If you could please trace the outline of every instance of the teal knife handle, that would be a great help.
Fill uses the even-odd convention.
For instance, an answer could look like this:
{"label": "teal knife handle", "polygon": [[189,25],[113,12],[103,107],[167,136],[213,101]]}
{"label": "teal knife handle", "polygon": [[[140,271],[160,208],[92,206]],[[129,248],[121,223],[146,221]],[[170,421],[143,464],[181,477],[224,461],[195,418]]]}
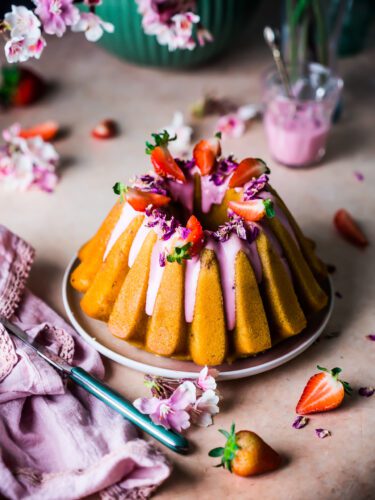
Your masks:
{"label": "teal knife handle", "polygon": [[72,367],[70,374],[70,378],[76,383],[116,411],[131,422],[163,444],[172,450],[178,453],[183,454],[187,453],[189,449],[189,443],[185,437],[161,426],[154,424],[148,416],[141,413],[130,402],[125,399],[118,393],[99,381],[82,369],[78,367]]}

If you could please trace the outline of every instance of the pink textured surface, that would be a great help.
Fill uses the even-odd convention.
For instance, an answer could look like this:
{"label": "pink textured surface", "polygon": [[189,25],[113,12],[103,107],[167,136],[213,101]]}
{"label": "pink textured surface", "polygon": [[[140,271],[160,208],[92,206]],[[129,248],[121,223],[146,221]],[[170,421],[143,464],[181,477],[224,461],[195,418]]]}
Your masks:
{"label": "pink textured surface", "polygon": [[[312,500],[319,497],[325,500],[372,499],[375,488],[375,441],[372,436],[375,423],[375,396],[367,399],[355,395],[337,411],[313,418],[308,426],[301,430],[292,429],[295,405],[306,380],[312,374],[317,363],[327,367],[342,366],[345,378],[357,389],[361,386],[374,384],[375,344],[368,341],[364,335],[375,331],[374,301],[375,295],[374,245],[362,252],[340,239],[333,228],[332,219],[337,208],[346,207],[361,222],[371,241],[375,244],[375,227],[373,223],[375,171],[374,167],[375,145],[373,132],[375,95],[372,73],[375,51],[371,50],[353,60],[342,61],[340,68],[346,84],[344,95],[345,112],[341,122],[335,127],[329,141],[327,157],[320,168],[295,171],[275,165],[270,158],[263,129],[260,123],[253,124],[243,138],[223,142],[224,151],[264,158],[273,168],[272,183],[281,193],[307,233],[318,242],[319,253],[327,261],[336,265],[335,284],[344,297],[339,299],[326,333],[339,331],[341,335],[332,339],[323,338],[304,354],[290,363],[271,372],[253,378],[222,384],[223,406],[214,426],[206,430],[195,429],[188,434],[197,449],[191,457],[172,457],[176,465],[174,472],[157,495],[158,499],[212,499],[261,498],[267,500]],[[37,256],[30,283],[32,289],[64,315],[60,293],[63,272],[70,258],[85,239],[90,236],[113,202],[112,185],[148,168],[150,164],[144,154],[144,140],[149,133],[169,123],[175,109],[185,110],[207,90],[242,99],[246,102],[258,100],[260,94],[259,77],[270,61],[267,49],[245,49],[209,67],[190,73],[166,72],[134,67],[118,60],[75,37],[51,43],[38,65],[50,79],[59,79],[55,91],[39,105],[29,109],[2,113],[0,119],[1,128],[19,119],[25,126],[51,117],[72,128],[71,134],[56,145],[66,159],[62,170],[62,179],[54,195],[35,193],[20,195],[0,193],[0,221],[20,234],[37,248]],[[208,449],[223,444],[217,428],[228,428],[234,420],[239,428],[248,428],[257,432],[286,458],[284,467],[275,473],[252,479],[241,479],[212,467],[216,460],[207,457]],[[122,393],[133,399],[147,393],[142,383],[142,375],[112,363],[107,363],[107,380]],[[119,138],[106,142],[95,141],[88,134],[97,121],[107,117],[117,119],[124,130]],[[197,135],[212,133],[214,122],[209,119],[197,124]],[[319,427],[331,430],[333,436],[320,441],[313,430]],[[353,173],[354,169],[365,174],[365,182],[358,182]]]}

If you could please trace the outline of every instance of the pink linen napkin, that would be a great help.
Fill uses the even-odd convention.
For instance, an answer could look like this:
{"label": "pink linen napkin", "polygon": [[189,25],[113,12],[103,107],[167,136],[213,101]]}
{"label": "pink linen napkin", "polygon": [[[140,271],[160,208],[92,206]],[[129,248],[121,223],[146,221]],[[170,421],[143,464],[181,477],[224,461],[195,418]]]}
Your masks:
{"label": "pink linen napkin", "polygon": [[[170,466],[163,454],[151,445],[138,438],[135,427],[81,388],[61,379],[57,372],[22,343],[8,334],[0,324],[0,497],[15,499],[78,499],[98,492],[104,500],[117,499],[147,499],[157,486],[170,475]],[[80,337],[47,305],[24,287],[32,263],[34,252],[28,244],[5,228],[0,225],[0,314],[9,318],[32,336],[69,362],[80,366],[100,379],[104,376],[104,368],[98,353],[82,341]]]}

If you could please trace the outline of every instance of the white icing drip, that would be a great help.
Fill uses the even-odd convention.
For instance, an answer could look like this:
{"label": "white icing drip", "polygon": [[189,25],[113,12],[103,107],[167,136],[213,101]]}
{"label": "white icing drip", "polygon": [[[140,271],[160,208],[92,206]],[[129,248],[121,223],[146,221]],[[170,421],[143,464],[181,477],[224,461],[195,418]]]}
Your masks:
{"label": "white icing drip", "polygon": [[130,204],[124,202],[124,206],[122,212],[112,232],[110,237],[103,257],[103,261],[106,260],[107,256],[117,240],[126,229],[133,219],[137,216],[142,215],[141,213],[136,211],[132,208]]}
{"label": "white icing drip", "polygon": [[153,249],[151,257],[151,262],[150,271],[147,294],[146,303],[146,313],[149,317],[152,315],[163,274],[165,267],[160,266],[159,259],[159,254],[163,251],[164,247],[164,242],[158,240]]}
{"label": "white icing drip", "polygon": [[139,252],[147,236],[152,229],[146,226],[145,223],[142,223],[133,241],[129,254],[128,265],[130,269],[132,267]]}
{"label": "white icing drip", "polygon": [[184,301],[185,309],[185,318],[186,322],[191,323],[193,320],[198,280],[200,269],[200,259],[199,255],[189,260],[186,261],[185,276],[185,297]]}
{"label": "white icing drip", "polygon": [[210,175],[200,176],[201,182],[201,208],[203,213],[208,213],[210,210],[213,204],[221,204],[228,189],[229,179],[230,181],[230,175],[226,178],[222,185],[216,186],[210,179]]}

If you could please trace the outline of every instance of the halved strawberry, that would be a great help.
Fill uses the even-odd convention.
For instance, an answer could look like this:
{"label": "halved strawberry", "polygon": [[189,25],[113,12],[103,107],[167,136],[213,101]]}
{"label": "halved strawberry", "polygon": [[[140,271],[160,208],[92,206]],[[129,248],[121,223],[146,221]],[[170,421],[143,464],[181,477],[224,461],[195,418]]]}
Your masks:
{"label": "halved strawberry", "polygon": [[261,175],[270,173],[270,169],[269,169],[264,161],[260,159],[256,158],[246,158],[242,160],[232,175],[229,182],[229,188],[241,187],[249,181],[255,177],[257,178]]}
{"label": "halved strawberry", "polygon": [[330,371],[319,366],[317,368],[323,372],[318,373],[311,377],[308,382],[296,407],[296,413],[303,415],[331,410],[337,408],[343,401],[345,393],[350,394],[352,390],[348,383],[340,380],[338,376],[342,370],[339,368],[335,368]]}
{"label": "halved strawberry", "polygon": [[56,136],[59,130],[59,124],[55,121],[50,120],[33,126],[29,128],[21,129],[20,134],[19,132],[20,137],[27,139],[39,136],[45,141],[49,141],[53,140]]}
{"label": "halved strawberry", "polygon": [[122,202],[124,197],[130,205],[137,211],[144,212],[149,205],[151,205],[154,207],[159,207],[163,206],[167,204],[171,201],[170,197],[160,194],[142,191],[136,188],[128,187],[121,182],[116,182],[113,188],[114,193],[120,196],[120,201]]}
{"label": "halved strawberry", "polygon": [[166,145],[161,145],[153,148],[151,152],[151,161],[153,165],[155,172],[159,175],[163,177],[171,176],[171,177],[182,182],[186,182],[185,176],[183,172],[174,159]]}
{"label": "halved strawberry", "polygon": [[247,221],[251,221],[255,222],[261,220],[265,216],[272,218],[275,214],[272,201],[269,199],[252,199],[254,200],[236,202],[238,201],[230,201],[228,205],[231,210],[238,215]]}
{"label": "halved strawberry", "polygon": [[160,194],[155,193],[145,192],[135,188],[128,188],[125,194],[125,198],[128,202],[136,211],[140,211],[144,212],[149,205],[151,205],[154,207],[159,207],[167,205],[171,201],[170,197]]}
{"label": "halved strawberry", "polygon": [[215,165],[217,157],[221,154],[221,150],[220,135],[217,134],[215,137],[208,140],[202,140],[198,142],[194,148],[193,152],[193,156],[196,164],[200,170],[202,175],[207,175],[211,173]]}
{"label": "halved strawberry", "polygon": [[106,119],[97,124],[92,130],[91,133],[92,137],[99,139],[107,139],[112,138],[118,135],[118,126],[117,124],[114,120],[110,119]]}
{"label": "halved strawberry", "polygon": [[349,213],[349,212],[344,209],[339,209],[336,213],[334,217],[334,223],[337,229],[344,238],[353,244],[360,247],[365,247],[369,244],[368,240],[366,236]]}
{"label": "halved strawberry", "polygon": [[193,244],[190,250],[190,253],[192,256],[198,254],[202,247],[204,242],[204,234],[203,229],[198,219],[193,215],[189,219],[185,227],[190,230],[190,232],[186,240],[189,243]]}

